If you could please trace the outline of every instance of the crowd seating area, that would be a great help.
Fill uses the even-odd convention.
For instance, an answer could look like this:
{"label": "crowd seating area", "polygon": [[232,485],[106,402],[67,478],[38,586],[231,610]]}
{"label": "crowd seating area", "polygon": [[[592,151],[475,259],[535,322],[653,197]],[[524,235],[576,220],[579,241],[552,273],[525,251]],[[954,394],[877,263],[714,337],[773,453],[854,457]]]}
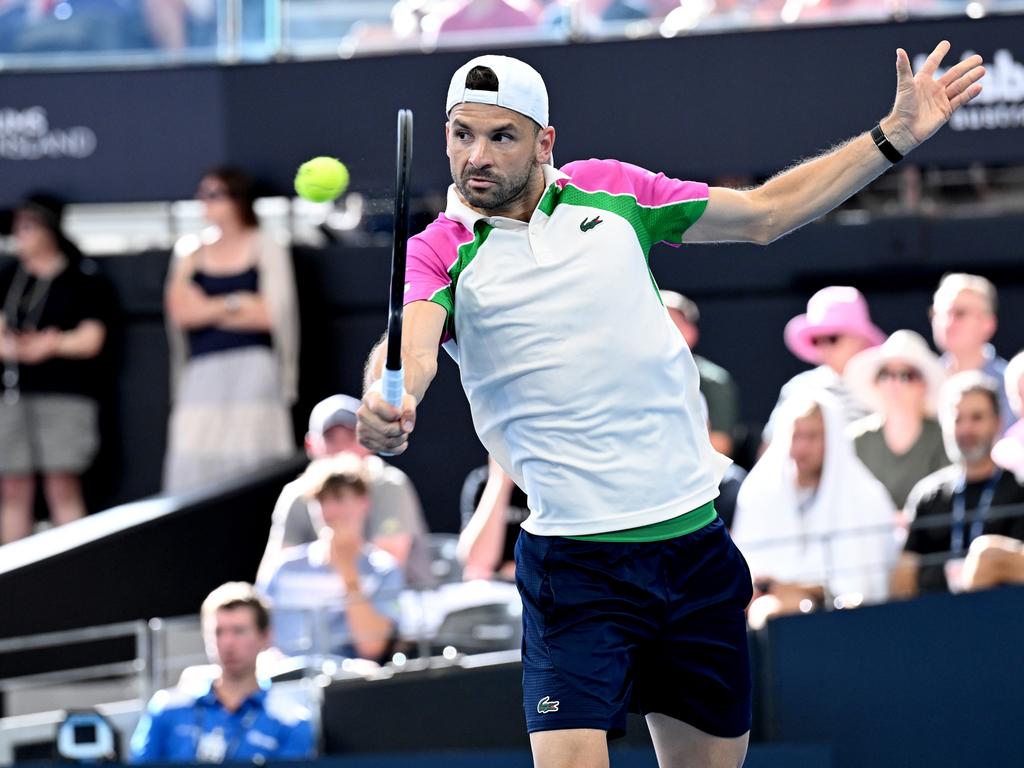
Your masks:
{"label": "crowd seating area", "polygon": [[58,3],[37,3],[30,0],[8,0],[0,6],[0,60],[16,67],[151,65],[155,62],[256,60],[373,55],[388,52],[476,47],[485,38],[491,45],[546,44],[624,38],[674,37],[687,34],[796,25],[842,24],[956,16],[975,18],[1021,11],[1020,0],[669,0],[373,0],[330,2],[323,0],[231,0],[224,2],[182,2],[178,0],[68,0]]}

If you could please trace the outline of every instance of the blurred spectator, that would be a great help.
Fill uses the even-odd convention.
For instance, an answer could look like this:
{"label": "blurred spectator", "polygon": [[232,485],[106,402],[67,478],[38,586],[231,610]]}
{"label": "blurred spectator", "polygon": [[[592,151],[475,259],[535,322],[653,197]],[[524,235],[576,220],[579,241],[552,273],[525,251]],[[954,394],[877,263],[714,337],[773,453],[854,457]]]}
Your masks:
{"label": "blurred spectator", "polygon": [[217,10],[215,0],[142,0],[141,4],[147,28],[155,45],[163,50],[172,51],[181,51],[191,47],[211,46],[216,42]]}
{"label": "blurred spectator", "polygon": [[529,516],[527,496],[490,456],[487,464],[472,471],[465,480],[461,495],[462,531],[459,538],[457,556],[463,566],[463,575],[466,580],[496,578],[512,582],[515,577],[515,547],[522,522]]}
{"label": "blurred spectator", "polygon": [[380,661],[391,648],[399,618],[399,595],[404,585],[399,565],[389,554],[365,541],[363,532],[369,507],[369,480],[361,460],[351,453],[314,461],[301,478],[305,497],[316,502],[310,509],[316,518],[319,539],[284,552],[276,567],[259,586],[272,603],[272,623],[277,647],[288,656],[329,654]]}
{"label": "blurred spectator", "polygon": [[818,367],[796,375],[782,387],[777,403],[765,428],[763,438],[766,443],[771,441],[779,406],[797,392],[819,389],[827,391],[839,400],[845,420],[849,423],[869,414],[867,410],[848,390],[842,378],[846,365],[855,354],[882,343],[886,335],[871,322],[866,300],[856,288],[843,286],[829,286],[815,293],[808,302],[806,313],[795,317],[785,326],[784,337],[786,345],[796,357]]}
{"label": "blurred spectator", "polygon": [[749,563],[757,594],[748,612],[752,625],[759,626],[772,615],[810,610],[824,604],[855,605],[884,599],[894,546],[893,505],[885,489],[858,460],[845,433],[846,424],[840,405],[825,392],[807,392],[786,402],[779,414],[778,434],[741,486],[731,534]]}
{"label": "blurred spectator", "polygon": [[769,2],[754,0],[680,0],[666,15],[659,30],[663,37],[669,37],[688,32],[698,27],[706,29],[740,28],[754,24],[762,24],[773,21],[777,18],[777,8],[773,14],[771,9],[775,4],[775,0]]}
{"label": "blurred spectator", "polygon": [[441,5],[423,18],[422,25],[425,41],[429,44],[443,40],[445,36],[453,34],[494,30],[529,29],[538,27],[540,8],[531,0],[455,0]]}
{"label": "blurred spectator", "polygon": [[1005,584],[1024,585],[1024,543],[1019,539],[997,535],[982,535],[973,541],[964,562],[961,578],[961,587],[966,591],[977,591]]}
{"label": "blurred spectator", "polygon": [[993,459],[997,465],[1014,474],[1020,482],[1024,482],[1024,419],[1018,418],[1024,414],[1024,350],[1008,362],[1004,378],[1005,392],[1012,410],[1018,419],[1006,433],[1004,437],[998,441],[993,449]]}
{"label": "blurred spectator", "polygon": [[[967,371],[951,377],[942,390],[939,414],[948,452],[955,463],[924,478],[913,489],[906,505],[912,522],[901,563],[894,574],[893,592],[904,597],[920,591],[959,590],[962,586],[958,571],[964,556],[974,541],[985,535],[1005,536],[1019,541],[1024,538],[1024,486],[994,463],[990,453],[1000,433],[998,384],[980,371]],[[989,517],[996,510],[1012,512],[1016,505],[1016,515]],[[943,563],[945,552],[953,557]]]}
{"label": "blurred spectator", "polygon": [[[730,463],[724,470],[722,477],[719,482],[719,495],[714,500],[714,507],[727,529],[731,529],[735,515],[736,505],[739,491],[748,474],[745,469],[734,463]],[[707,400],[701,393],[701,411],[710,433],[710,426]]]}
{"label": "blurred spectator", "polygon": [[[900,6],[906,0],[785,0],[779,9],[779,20],[787,24],[798,23],[833,23],[885,19],[900,12],[906,13],[905,8]],[[777,0],[772,0],[772,5],[778,5]]]}
{"label": "blurred spectator", "polygon": [[275,696],[269,682],[257,679],[257,658],[270,642],[268,607],[251,585],[232,581],[219,587],[204,600],[201,612],[203,632],[208,657],[219,666],[216,678],[197,693],[174,689],[160,691],[152,697],[131,740],[131,763],[216,763],[231,762],[263,764],[267,761],[304,759],[315,757],[315,741],[308,710]]}
{"label": "blurred spectator", "polygon": [[199,236],[188,236],[178,241],[168,279],[165,298],[171,354],[173,406],[170,422],[164,480],[165,491],[176,493],[234,477],[274,459],[291,455],[294,446],[289,406],[295,399],[298,369],[298,311],[293,269],[288,250],[270,235],[261,231],[253,208],[254,194],[251,180],[238,169],[222,168],[205,173],[196,192],[212,225]]}
{"label": "blurred spectator", "polygon": [[[707,402],[711,440],[715,449],[724,455],[731,456],[733,451],[733,433],[737,423],[739,407],[739,394],[732,376],[727,370],[699,355],[692,354],[700,376],[700,390]],[[672,320],[680,332],[690,350],[694,350],[699,340],[699,330],[700,312],[695,302],[677,292],[662,290],[661,296]]]}
{"label": "blurred spectator", "polygon": [[98,404],[101,370],[99,357],[105,343],[115,301],[108,283],[97,274],[95,263],[86,260],[62,230],[63,203],[49,195],[33,195],[22,202],[9,218],[18,260],[0,272],[0,296],[4,297],[1,322],[3,369],[0,408],[0,463],[2,506],[0,541],[9,542],[32,533],[37,473],[43,476],[43,488],[52,521],[59,525],[81,517],[86,513],[80,476],[91,464],[99,445]]}
{"label": "blurred spectator", "polygon": [[144,25],[138,2],[129,0],[0,0],[0,53],[59,53],[128,50],[136,50],[149,47],[150,39]]}
{"label": "blurred spectator", "polygon": [[[408,476],[367,451],[358,441],[355,434],[356,412],[361,404],[356,398],[341,394],[328,397],[312,409],[305,441],[306,456],[314,460],[349,452],[361,458],[368,478],[370,507],[366,519],[364,538],[393,556],[403,570],[407,583],[416,587],[431,586],[430,560],[426,538],[427,528],[418,496]],[[284,550],[317,540],[318,532],[310,516],[309,501],[304,495],[303,477],[284,486],[274,509],[268,544],[259,569],[261,578],[267,577]]]}
{"label": "blurred spectator", "polygon": [[924,477],[948,465],[940,427],[935,418],[939,390],[946,376],[938,358],[919,334],[908,330],[893,332],[883,345],[861,352],[849,361],[843,376],[848,388],[858,399],[871,407],[876,413],[853,424],[851,430],[857,456],[884,485],[898,508],[902,509],[913,486]]}
{"label": "blurred spectator", "polygon": [[[995,286],[984,277],[961,273],[951,273],[943,277],[934,295],[930,312],[933,336],[936,345],[943,353],[942,362],[949,374],[977,369],[997,381],[1002,381],[1007,364],[1005,360],[997,355],[990,342],[997,330],[997,292]],[[1001,407],[1004,429],[1016,421],[1004,391],[1000,389]]]}

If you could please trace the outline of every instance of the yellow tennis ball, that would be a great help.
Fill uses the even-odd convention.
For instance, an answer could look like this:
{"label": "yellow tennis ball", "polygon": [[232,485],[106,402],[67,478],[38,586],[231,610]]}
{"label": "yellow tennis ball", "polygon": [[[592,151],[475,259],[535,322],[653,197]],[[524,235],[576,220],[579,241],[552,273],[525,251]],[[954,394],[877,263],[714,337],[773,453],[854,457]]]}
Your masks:
{"label": "yellow tennis ball", "polygon": [[349,183],[349,172],[345,165],[333,157],[320,156],[303,163],[298,169],[294,183],[295,190],[302,198],[315,202],[325,202],[335,199],[345,191]]}

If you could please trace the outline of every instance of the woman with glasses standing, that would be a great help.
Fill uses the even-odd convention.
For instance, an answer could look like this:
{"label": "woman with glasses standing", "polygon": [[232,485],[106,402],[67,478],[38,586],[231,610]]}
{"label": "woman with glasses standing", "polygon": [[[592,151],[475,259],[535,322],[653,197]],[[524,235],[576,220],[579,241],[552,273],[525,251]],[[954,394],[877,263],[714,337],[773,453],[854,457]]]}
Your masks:
{"label": "woman with glasses standing", "polygon": [[251,180],[236,168],[218,168],[204,174],[197,192],[211,226],[197,236],[185,236],[177,245],[164,296],[171,351],[173,402],[164,477],[164,491],[178,492],[229,479],[275,459],[290,456],[295,447],[289,407],[297,395],[298,307],[292,264],[286,247],[260,229],[253,207],[254,197]]}
{"label": "woman with glasses standing", "polygon": [[945,451],[941,429],[935,417],[939,389],[946,377],[942,364],[919,334],[908,330],[901,330],[893,333],[881,346],[861,352],[850,360],[844,373],[844,379],[850,391],[874,410],[873,414],[850,426],[857,455],[889,492],[897,508],[903,507],[910,492],[917,481],[950,463]]}
{"label": "woman with glasses standing", "polygon": [[98,413],[101,376],[98,359],[106,341],[114,300],[108,284],[96,272],[96,264],[82,260],[81,253],[62,231],[63,203],[50,195],[32,195],[17,206],[10,221],[17,261],[0,272],[2,379],[0,390],[0,479],[0,544],[22,538],[32,533],[37,474],[42,476],[44,493],[53,524],[63,524],[86,515],[80,476],[91,464],[99,446]]}

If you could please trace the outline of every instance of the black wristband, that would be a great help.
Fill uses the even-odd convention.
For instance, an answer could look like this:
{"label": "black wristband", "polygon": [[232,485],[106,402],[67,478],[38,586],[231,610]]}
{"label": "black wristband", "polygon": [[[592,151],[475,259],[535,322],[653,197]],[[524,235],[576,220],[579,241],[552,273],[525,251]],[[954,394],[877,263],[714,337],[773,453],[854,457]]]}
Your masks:
{"label": "black wristband", "polygon": [[893,164],[897,163],[905,157],[893,146],[885,135],[881,128],[880,123],[876,123],[870,132],[872,140],[883,156]]}

